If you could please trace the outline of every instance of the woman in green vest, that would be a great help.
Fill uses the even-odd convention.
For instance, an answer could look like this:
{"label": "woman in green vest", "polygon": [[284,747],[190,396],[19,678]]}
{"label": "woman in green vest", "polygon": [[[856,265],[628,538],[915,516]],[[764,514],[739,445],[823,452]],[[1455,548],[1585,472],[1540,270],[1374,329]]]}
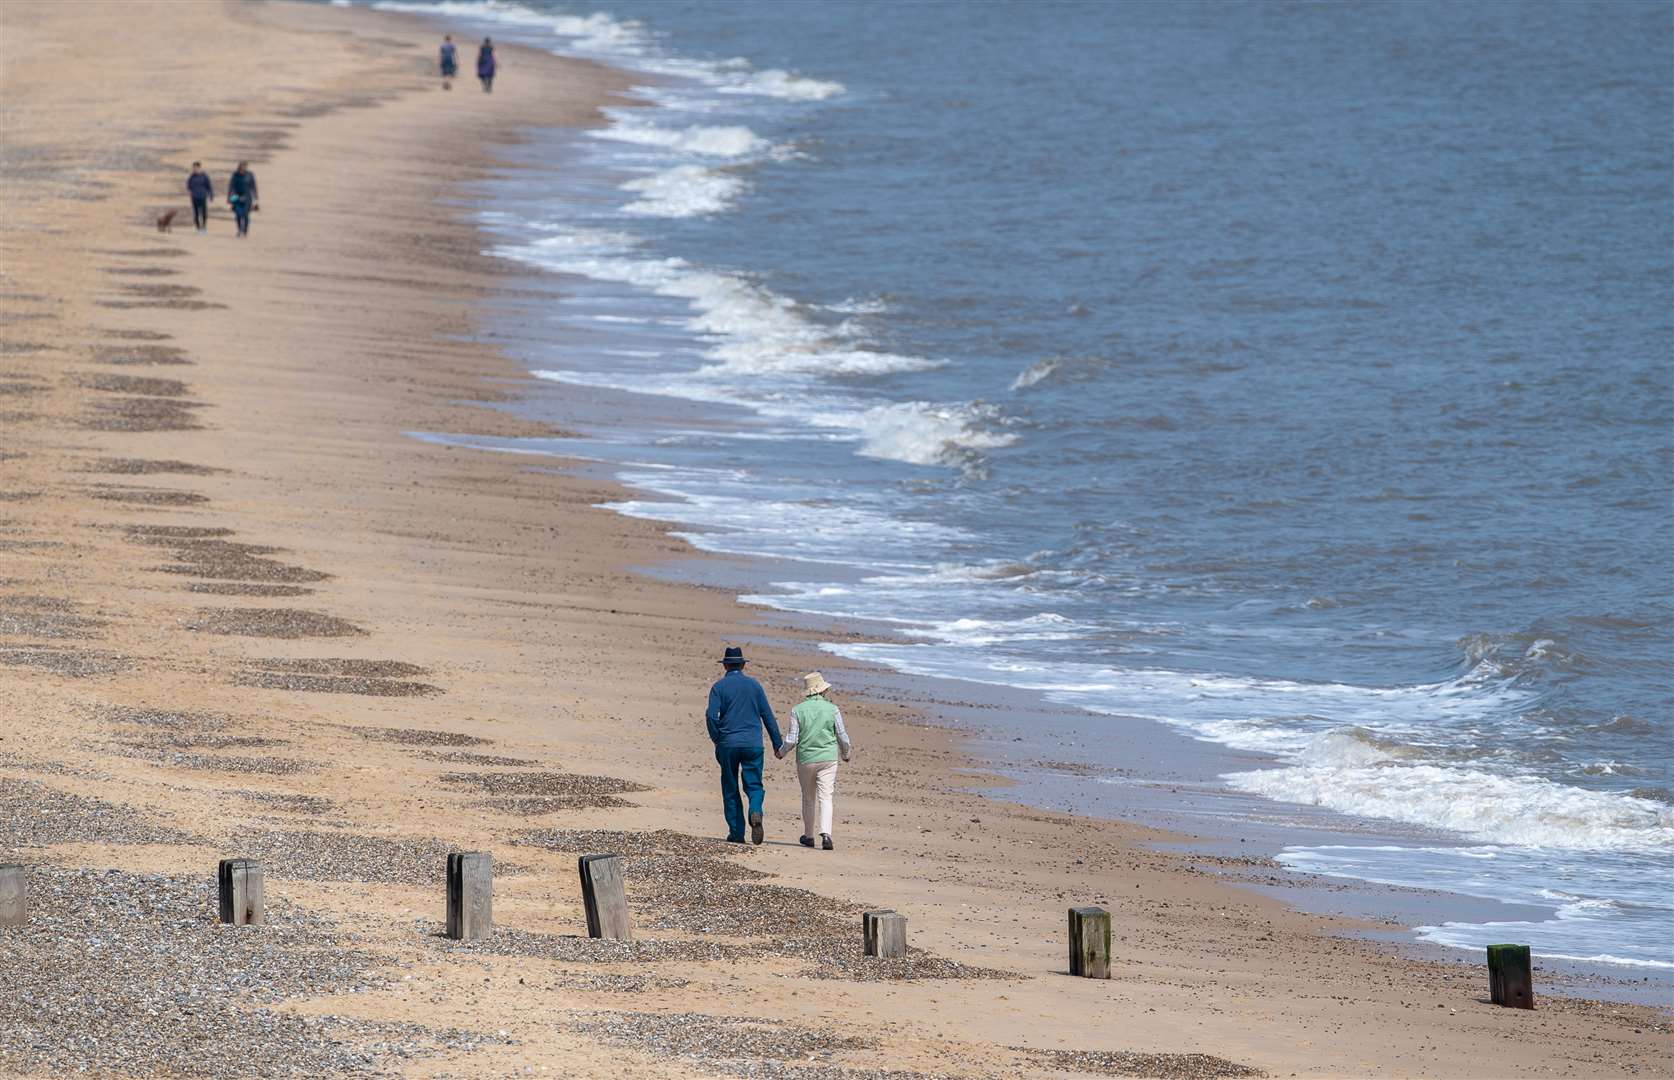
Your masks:
{"label": "woman in green vest", "polygon": [[825,695],[831,688],[818,671],[804,675],[806,698],[792,710],[790,727],[776,755],[781,759],[794,747],[802,796],[803,834],[799,841],[804,847],[814,848],[816,831],[823,850],[834,850],[832,835],[833,798],[839,755],[844,762],[851,760],[852,748],[840,711]]}

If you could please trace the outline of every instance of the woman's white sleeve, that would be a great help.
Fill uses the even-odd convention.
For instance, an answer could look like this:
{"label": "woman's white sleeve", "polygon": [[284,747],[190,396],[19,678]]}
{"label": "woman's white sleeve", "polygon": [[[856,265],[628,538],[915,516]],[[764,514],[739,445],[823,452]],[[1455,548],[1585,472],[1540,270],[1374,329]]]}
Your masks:
{"label": "woman's white sleeve", "polygon": [[852,753],[852,746],[843,721],[840,709],[834,706],[835,722],[835,734],[842,754],[845,759]]}

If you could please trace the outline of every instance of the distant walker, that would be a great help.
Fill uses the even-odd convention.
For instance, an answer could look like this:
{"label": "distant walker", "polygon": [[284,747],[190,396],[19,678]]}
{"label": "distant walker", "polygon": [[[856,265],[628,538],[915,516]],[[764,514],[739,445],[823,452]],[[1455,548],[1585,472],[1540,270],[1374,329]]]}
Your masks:
{"label": "distant walker", "polygon": [[451,82],[457,73],[457,49],[450,35],[444,35],[444,41],[439,50],[439,63],[443,89],[451,90]]}
{"label": "distant walker", "polygon": [[251,212],[259,208],[259,194],[255,174],[249,170],[247,161],[240,161],[228,182],[228,201],[233,211],[237,225],[237,236],[248,236]]}
{"label": "distant walker", "polygon": [[497,70],[497,65],[494,47],[490,38],[484,38],[479,50],[476,63],[476,70],[484,92],[491,93],[493,81]]}

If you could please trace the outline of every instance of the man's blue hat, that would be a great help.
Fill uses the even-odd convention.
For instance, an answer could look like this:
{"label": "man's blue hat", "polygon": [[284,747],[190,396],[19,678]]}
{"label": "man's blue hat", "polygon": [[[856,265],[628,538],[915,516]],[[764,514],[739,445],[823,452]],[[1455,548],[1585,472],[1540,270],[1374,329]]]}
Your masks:
{"label": "man's blue hat", "polygon": [[724,664],[735,664],[742,665],[748,662],[744,656],[741,647],[735,646],[727,646],[724,651],[724,656],[720,662]]}

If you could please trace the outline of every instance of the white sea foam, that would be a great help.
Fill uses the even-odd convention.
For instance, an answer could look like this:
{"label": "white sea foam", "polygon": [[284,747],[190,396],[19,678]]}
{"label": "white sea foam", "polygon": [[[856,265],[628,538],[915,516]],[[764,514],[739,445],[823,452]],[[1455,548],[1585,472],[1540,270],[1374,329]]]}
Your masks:
{"label": "white sea foam", "polygon": [[1047,612],[1013,620],[965,618],[937,622],[908,631],[909,636],[928,638],[966,647],[984,647],[1009,643],[1072,640],[1084,636],[1091,628],[1054,613]]}
{"label": "white sea foam", "polygon": [[[606,230],[576,230],[545,237],[529,244],[500,247],[496,252],[550,269],[640,287],[656,295],[685,299],[692,307],[687,327],[711,340],[704,354],[712,362],[697,377],[734,379],[739,374],[823,377],[877,375],[939,367],[939,361],[876,350],[851,326],[832,327],[814,321],[798,303],[736,274],[696,267],[683,260],[634,257],[630,239]],[[833,425],[875,432],[877,456],[889,456],[887,420],[883,415],[851,417],[834,413]],[[937,457],[920,445],[901,444],[915,455]],[[677,195],[656,193],[648,186],[645,197],[673,201]],[[901,408],[935,413],[933,406],[906,405]],[[981,438],[973,433],[968,447],[979,447]],[[815,414],[823,402],[809,399]]]}
{"label": "white sea foam", "polygon": [[877,406],[846,420],[862,433],[862,455],[922,465],[962,465],[976,452],[1012,445],[1016,440],[1014,435],[993,430],[988,426],[996,422],[997,412],[992,407],[978,404],[940,405],[921,402],[904,402]]}
{"label": "white sea foam", "polygon": [[[906,523],[879,508],[854,500],[830,500],[828,490],[764,492],[754,475],[724,470],[677,468],[654,473],[627,473],[622,478],[628,485],[663,498],[624,500],[605,507],[630,516],[680,523],[700,530],[675,533],[704,550],[817,562],[844,562],[862,545],[878,565],[908,567],[922,546],[969,542],[969,534],[955,527],[926,522]],[[819,499],[819,529],[761,529],[761,521],[788,522],[807,517],[810,499]]]}
{"label": "white sea foam", "polygon": [[865,299],[851,298],[834,304],[826,305],[826,310],[840,314],[861,315],[878,314],[887,313],[890,309],[888,303],[881,298],[876,297]]}
{"label": "white sea foam", "polygon": [[1032,387],[1052,375],[1061,365],[1062,361],[1056,358],[1048,358],[1037,361],[1018,374],[1012,383],[1010,389],[1014,391],[1018,391]]}
{"label": "white sea foam", "polygon": [[746,189],[747,184],[741,177],[695,165],[683,165],[620,184],[621,189],[636,194],[636,198],[622,206],[622,212],[638,216],[669,218],[686,218],[711,215],[727,210]]}
{"label": "white sea foam", "polygon": [[[1275,856],[1282,865],[1301,872],[1400,886],[1439,889],[1507,904],[1550,910],[1549,917],[1471,922],[1460,920],[1415,927],[1419,939],[1451,947],[1477,949],[1493,941],[1527,941],[1541,957],[1674,970],[1674,946],[1661,931],[1669,916],[1670,885],[1666,856],[1614,852],[1533,850],[1506,846],[1378,845],[1289,846]],[[1573,884],[1568,888],[1551,887],[1554,880]]]}
{"label": "white sea foam", "polygon": [[1363,750],[1335,762],[1298,764],[1276,769],[1229,774],[1225,779],[1237,789],[1284,801],[1321,806],[1344,813],[1452,830],[1474,839],[1529,847],[1600,850],[1674,849],[1674,808],[1626,795],[1584,790],[1533,776],[1503,776],[1471,768],[1367,760]]}
{"label": "white sea foam", "polygon": [[679,128],[667,127],[616,110],[611,125],[589,130],[588,134],[593,138],[634,144],[679,154],[719,158],[742,158],[765,154],[773,145],[743,125],[717,126],[697,125]]}
{"label": "white sea foam", "polygon": [[1459,725],[1500,712],[1525,695],[1511,686],[1455,682],[1391,688],[1305,683],[1146,669],[1122,670],[1008,656],[983,648],[872,644],[832,646],[834,652],[928,676],[969,679],[1041,691],[1050,700],[1102,713],[1164,721],[1209,741],[1280,756],[1281,767],[1231,774],[1225,779],[1238,789],[1282,801],[1321,806],[1344,813],[1442,829],[1498,844],[1597,851],[1674,851],[1674,807],[1629,795],[1586,790],[1533,776],[1507,775],[1427,760],[1421,737],[1442,716]]}
{"label": "white sea foam", "polygon": [[800,76],[778,69],[768,69],[741,76],[737,81],[719,87],[724,93],[753,94],[786,100],[805,101],[823,101],[844,92],[845,88],[842,83]]}

